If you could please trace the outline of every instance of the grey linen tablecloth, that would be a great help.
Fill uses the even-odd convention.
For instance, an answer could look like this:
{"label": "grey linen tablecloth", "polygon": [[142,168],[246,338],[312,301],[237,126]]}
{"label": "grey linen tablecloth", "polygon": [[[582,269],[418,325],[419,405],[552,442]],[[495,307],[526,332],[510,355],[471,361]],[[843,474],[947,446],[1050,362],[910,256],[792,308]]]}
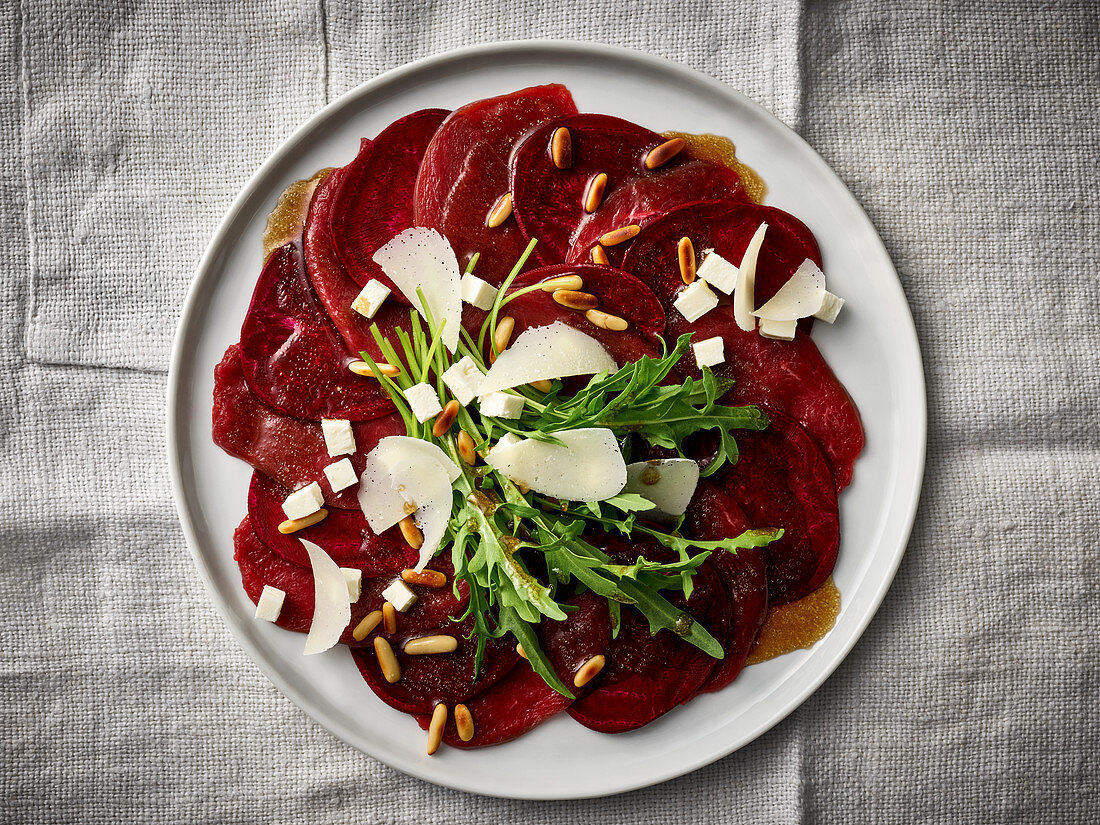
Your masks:
{"label": "grey linen tablecloth", "polygon": [[[7,822],[913,822],[1093,822],[1100,818],[1100,703],[1098,699],[1100,403],[1099,25],[1094,3],[959,4],[638,2],[622,8],[583,3],[342,2],[253,4],[132,2],[108,11],[97,4],[7,0],[0,44],[0,242],[6,271],[0,285],[1,536],[0,615],[0,814]],[[629,795],[569,803],[529,803],[478,798],[420,783],[353,751],[305,718],[248,660],[217,616],[186,551],[170,499],[163,433],[166,360],[175,318],[202,246],[245,178],[295,125],[335,95],[410,59],[471,42],[517,37],[574,37],[636,46],[686,62],[741,88],[804,133],[866,205],[898,268],[918,325],[929,384],[929,452],[922,505],[904,563],[877,619],[842,667],[799,711],[751,746],[687,777]]]}

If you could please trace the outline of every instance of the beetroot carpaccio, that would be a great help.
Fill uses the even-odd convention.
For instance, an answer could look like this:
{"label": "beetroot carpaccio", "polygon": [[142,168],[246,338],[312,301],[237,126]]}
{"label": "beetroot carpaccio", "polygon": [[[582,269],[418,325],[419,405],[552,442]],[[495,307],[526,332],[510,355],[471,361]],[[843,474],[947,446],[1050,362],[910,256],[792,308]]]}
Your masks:
{"label": "beetroot carpaccio", "polygon": [[703,692],[717,691],[736,679],[769,615],[829,582],[840,543],[838,500],[864,444],[860,414],[810,339],[814,318],[832,324],[843,301],[826,291],[822,256],[813,234],[795,215],[753,201],[735,168],[680,137],[668,137],[608,114],[579,113],[567,88],[551,83],[445,110],[414,111],[362,143],[357,157],[299,185],[295,232],[264,261],[240,336],[214,371],[214,442],[255,469],[234,547],[244,588],[261,618],[308,636],[308,654],[346,644],[370,690],[427,730],[428,752],[505,743],[561,712],[595,731],[620,734],[646,725]]}

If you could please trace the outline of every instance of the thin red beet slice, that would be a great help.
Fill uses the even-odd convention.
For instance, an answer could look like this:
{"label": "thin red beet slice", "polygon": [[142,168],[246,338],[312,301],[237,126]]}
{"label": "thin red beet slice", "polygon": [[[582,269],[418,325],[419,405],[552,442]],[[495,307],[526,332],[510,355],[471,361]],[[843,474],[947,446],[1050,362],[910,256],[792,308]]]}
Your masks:
{"label": "thin red beet slice", "polygon": [[[241,459],[286,487],[294,490],[314,481],[319,483],[328,505],[346,509],[359,509],[356,486],[333,495],[322,469],[337,459],[328,455],[320,424],[284,415],[263,404],[252,391],[244,377],[239,355],[239,345],[231,345],[215,370],[213,417],[213,440],[226,452]],[[404,425],[397,413],[352,424],[358,452],[349,457],[358,474],[362,472],[366,454],[385,436],[407,434]]]}
{"label": "thin red beet slice", "polygon": [[[252,602],[257,604],[265,584],[283,590],[286,596],[276,624],[287,630],[308,634],[314,611],[314,580],[311,567],[295,565],[273,551],[259,539],[247,515],[234,533],[235,560],[238,564],[244,589]],[[353,646],[368,644],[369,640],[358,642],[352,638],[351,632],[372,609],[376,609],[381,591],[389,581],[364,577],[362,594],[358,602],[351,605],[351,619],[340,640],[342,644]],[[355,564],[342,564],[346,567],[355,567]]]}
{"label": "thin red beet slice", "polygon": [[343,169],[334,199],[331,220],[332,235],[339,258],[352,281],[360,287],[375,278],[393,289],[393,284],[373,260],[374,253],[397,234],[413,225],[414,190],[420,165],[430,140],[449,112],[441,109],[426,109],[408,115],[392,123],[373,140],[362,139],[358,156]]}
{"label": "thin red beet slice", "polygon": [[394,576],[417,563],[418,555],[402,538],[399,528],[395,526],[378,535],[372,532],[361,511],[333,508],[323,521],[289,535],[280,533],[277,526],[286,519],[282,504],[291,491],[259,472],[254,472],[249,491],[249,516],[257,535],[264,544],[290,562],[307,568],[310,564],[309,557],[299,539],[306,539],[322,547],[339,565],[359,567],[367,577]]}
{"label": "thin red beet slice", "polygon": [[307,419],[340,418],[359,420],[374,418],[391,412],[394,406],[377,382],[351,373],[347,365],[357,358],[352,356],[318,300],[306,273],[301,246],[287,243],[272,253],[262,271],[241,331],[241,363],[250,387],[264,403],[285,414]]}
{"label": "thin red beet slice", "polygon": [[415,225],[435,228],[448,237],[463,268],[474,253],[481,253],[475,273],[489,283],[500,284],[508,274],[528,242],[514,218],[509,218],[499,227],[488,227],[488,216],[499,199],[510,191],[510,156],[513,149],[531,130],[550,120],[577,112],[568,90],[560,84],[527,88],[507,95],[477,101],[455,110],[441,125],[430,142],[421,164],[415,190]]}
{"label": "thin red beet slice", "polygon": [[594,656],[607,653],[612,643],[610,614],[607,600],[589,591],[584,591],[568,599],[563,603],[577,609],[567,612],[567,619],[561,621],[543,620],[539,628],[542,646],[555,670],[564,683],[578,696],[588,693],[595,681],[579,689],[574,686],[573,679],[582,666]]}
{"label": "thin red beet slice", "polygon": [[[652,721],[688,699],[703,685],[719,661],[665,629],[651,636],[647,620],[636,610],[624,606],[621,612],[621,628],[618,636],[609,646],[605,668],[594,681],[592,692],[575,702],[567,711],[582,725],[601,732],[617,733],[636,729]],[[719,642],[725,644],[730,618],[728,599],[710,561],[699,567],[693,580],[694,590],[686,604],[670,590],[665,592],[665,597],[701,622]],[[634,560],[639,553],[655,560],[673,558],[671,552],[653,543],[626,540],[608,536],[602,544],[606,553],[624,563]]]}
{"label": "thin red beet slice", "polygon": [[[393,685],[384,680],[374,650],[355,652],[355,661],[366,682],[381,699],[395,709],[412,714],[430,714],[436,703],[442,702],[451,707],[456,703],[465,701],[502,679],[519,659],[513,645],[501,640],[491,640],[487,645],[481,668],[475,679],[474,670],[476,641],[464,637],[472,631],[473,619],[454,622],[465,610],[468,590],[464,582],[459,583],[460,598],[456,598],[451,587],[453,568],[447,558],[437,557],[427,567],[445,573],[449,583],[441,589],[414,587],[419,599],[404,613],[397,616],[397,633],[390,636],[380,627],[376,634],[383,634],[393,647],[402,671],[401,679]],[[403,644],[410,639],[427,635],[452,635],[458,639],[458,648],[455,652],[427,655],[410,655],[403,652]],[[379,594],[375,608],[381,608],[382,599]]]}

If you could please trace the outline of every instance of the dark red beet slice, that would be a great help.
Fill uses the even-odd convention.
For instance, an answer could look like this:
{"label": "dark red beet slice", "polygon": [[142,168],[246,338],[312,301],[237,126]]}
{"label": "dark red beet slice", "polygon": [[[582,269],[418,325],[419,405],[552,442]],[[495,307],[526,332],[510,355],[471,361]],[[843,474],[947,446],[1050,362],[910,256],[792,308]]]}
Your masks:
{"label": "dark red beet slice", "polygon": [[[284,590],[286,596],[276,624],[285,629],[297,632],[308,633],[312,621],[314,608],[314,581],[311,567],[295,565],[271,550],[257,536],[247,515],[234,533],[235,559],[239,567],[245,592],[253,602],[257,604],[265,584]],[[356,642],[350,633],[370,611],[377,608],[381,591],[389,581],[364,577],[361,597],[357,603],[351,605],[351,619],[340,640],[344,644],[352,646],[368,644],[369,640]],[[346,567],[356,567],[356,564],[341,564]]]}
{"label": "dark red beet slice", "polygon": [[796,600],[817,589],[832,572],[839,545],[839,518],[835,488],[827,462],[815,442],[798,423],[777,411],[767,410],[771,422],[768,429],[760,432],[743,431],[737,434],[740,455],[736,464],[718,471],[716,480],[741,507],[753,528],[779,527],[785,530],[784,537],[761,550],[767,562],[769,595],[772,603],[778,604]]}
{"label": "dark red beet slice", "polygon": [[296,244],[288,244],[274,251],[263,268],[241,331],[241,363],[250,387],[262,401],[280,412],[306,419],[334,418],[369,419],[392,412],[394,406],[375,380],[366,380],[350,372],[347,365],[354,360],[317,298],[306,272],[301,247]]}
{"label": "dark red beet slice", "polygon": [[515,220],[510,218],[498,227],[490,228],[486,220],[496,201],[510,190],[510,156],[513,149],[531,130],[552,119],[577,112],[569,91],[562,85],[554,84],[524,89],[507,95],[477,101],[455,110],[441,125],[430,142],[421,164],[415,191],[415,225],[435,228],[448,237],[463,268],[474,253],[481,253],[475,273],[489,283],[498,284],[507,276],[528,242]]}
{"label": "dark red beet slice", "polygon": [[394,576],[417,563],[418,553],[405,543],[396,525],[378,536],[372,532],[361,511],[333,508],[322,522],[289,535],[280,534],[277,526],[286,518],[281,505],[291,491],[259,472],[254,472],[249,491],[249,516],[257,535],[265,545],[292,563],[305,567],[310,566],[309,558],[299,539],[306,539],[322,547],[339,565],[359,567],[367,577]]}
{"label": "dark red beet slice", "polygon": [[[337,459],[328,456],[320,424],[284,415],[263,404],[252,391],[245,379],[239,356],[239,345],[231,345],[215,371],[213,418],[213,440],[226,452],[241,459],[286,487],[296,489],[318,480],[328,505],[348,509],[359,509],[356,486],[333,495],[322,469]],[[353,423],[357,453],[350,457],[357,474],[362,472],[366,454],[385,436],[407,434],[404,425],[397,413],[382,417]]]}
{"label": "dark red beet slice", "polygon": [[448,112],[441,109],[425,109],[401,118],[382,131],[374,140],[362,139],[359,155],[343,169],[335,195],[331,218],[332,235],[340,260],[352,281],[361,287],[374,278],[393,288],[392,283],[372,258],[375,252],[397,234],[413,225],[414,188],[421,162],[429,142]]}
{"label": "dark red beet slice", "polygon": [[579,669],[593,656],[606,653],[611,645],[611,624],[607,600],[589,591],[584,591],[563,602],[578,609],[569,612],[565,621],[542,620],[539,629],[543,648],[555,670],[564,683],[578,696],[588,691],[595,681],[579,690],[573,687],[573,679]]}

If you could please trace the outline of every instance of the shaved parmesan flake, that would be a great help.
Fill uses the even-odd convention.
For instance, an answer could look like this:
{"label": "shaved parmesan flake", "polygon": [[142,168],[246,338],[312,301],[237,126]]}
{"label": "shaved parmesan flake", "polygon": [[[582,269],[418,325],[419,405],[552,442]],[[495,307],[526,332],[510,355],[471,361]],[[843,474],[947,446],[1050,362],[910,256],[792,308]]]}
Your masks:
{"label": "shaved parmesan flake", "polygon": [[532,439],[524,439],[507,446],[498,445],[488,454],[487,462],[507,477],[539,493],[571,501],[600,501],[620,493],[627,479],[626,466],[614,434],[606,428],[583,428],[552,433],[563,444],[553,444]]}
{"label": "shaved parmesan flake", "polygon": [[448,241],[436,230],[424,227],[411,227],[398,234],[375,252],[373,259],[419,312],[426,318],[425,308],[417,294],[418,287],[423,293],[436,326],[443,325],[442,340],[449,351],[454,352],[457,346],[462,308],[460,271],[456,257]]}
{"label": "shaved parmesan flake", "polygon": [[813,316],[827,323],[833,323],[836,319],[845,302],[844,299],[837,296],[829,292],[825,292],[823,302],[820,308]]}
{"label": "shaved parmesan flake", "polygon": [[772,339],[790,341],[794,339],[796,332],[797,324],[797,320],[790,320],[778,321],[770,319],[761,319],[760,323],[759,332],[762,337]]}
{"label": "shaved parmesan flake", "polygon": [[812,260],[806,259],[774,296],[754,313],[755,317],[776,321],[791,321],[814,315],[821,310],[825,294],[825,275]]}
{"label": "shaved parmesan flake", "polygon": [[494,391],[512,388],[536,381],[580,375],[592,375],[617,369],[617,365],[604,346],[594,338],[567,324],[558,321],[548,326],[530,328],[520,334],[498,358],[483,378],[479,387],[479,394],[484,395]]}
{"label": "shaved parmesan flake", "polygon": [[734,316],[738,327],[745,331],[753,331],[756,327],[756,320],[753,314],[755,303],[754,295],[756,266],[759,254],[768,225],[762,222],[748,244],[741,262],[734,297]]}
{"label": "shaved parmesan flake", "polygon": [[315,601],[314,613],[304,650],[304,655],[311,655],[327,650],[336,644],[351,618],[348,583],[341,569],[322,548],[313,543],[303,539],[302,543],[308,553],[314,577]]}
{"label": "shaved parmesan flake", "polygon": [[[638,462],[627,465],[627,481],[623,493],[636,493],[654,504],[658,515],[673,517],[683,515],[693,496],[700,476],[698,464],[693,460],[676,458]],[[647,517],[655,511],[646,511]]]}

